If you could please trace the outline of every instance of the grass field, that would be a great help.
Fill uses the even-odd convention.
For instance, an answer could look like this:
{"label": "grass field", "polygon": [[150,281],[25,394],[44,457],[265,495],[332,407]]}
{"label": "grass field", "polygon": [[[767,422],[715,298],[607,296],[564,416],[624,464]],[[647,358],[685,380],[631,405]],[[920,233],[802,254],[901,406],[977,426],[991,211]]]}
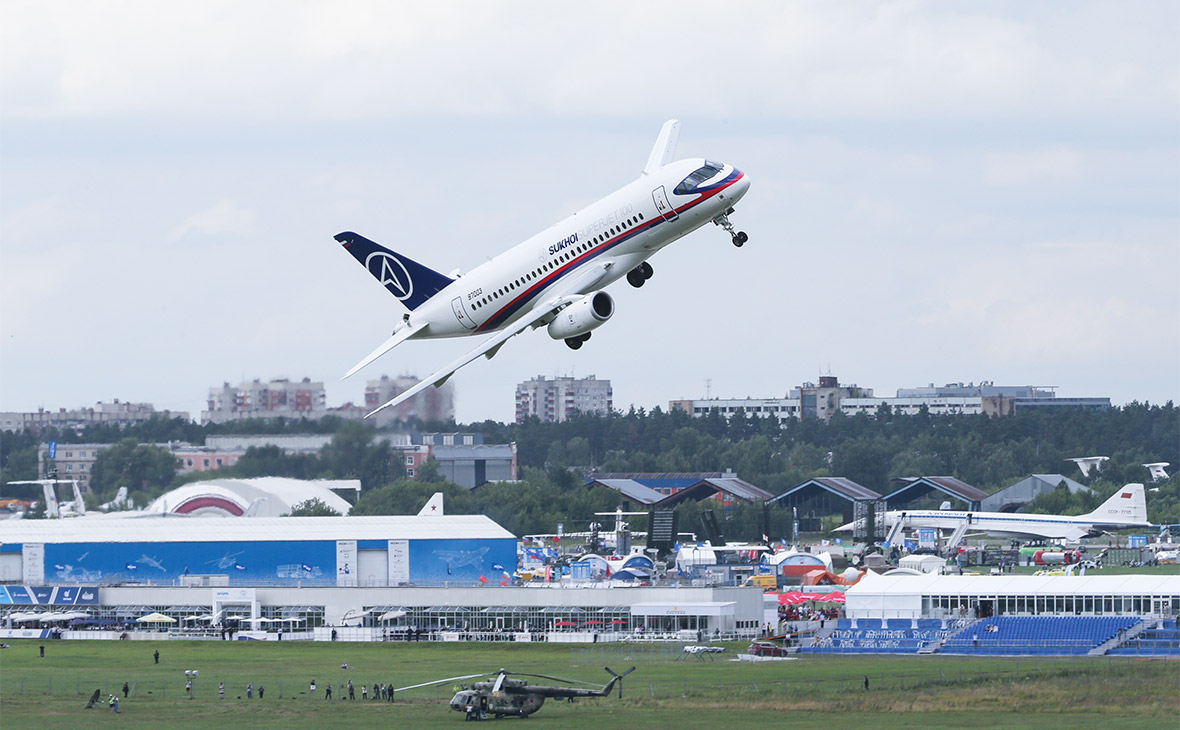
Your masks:
{"label": "grass field", "polygon": [[[813,727],[836,720],[844,727],[901,728],[1102,726],[1106,729],[1175,726],[1180,714],[1180,662],[1098,659],[972,659],[951,657],[825,656],[779,662],[681,661],[666,647],[615,645],[575,648],[564,645],[479,644],[346,644],[342,643],[17,641],[0,652],[0,725],[6,730],[55,728],[130,727],[356,728],[395,725],[416,728],[450,727],[464,718],[446,708],[452,685],[404,692],[395,703],[323,700],[323,688],[330,682],[336,690],[351,677],[359,699],[361,685],[384,681],[398,686],[503,667],[600,683],[609,678],[602,666],[639,668],[624,681],[624,698],[547,703],[532,720],[548,728],[678,728]],[[120,702],[121,713],[82,709],[93,690],[119,693],[124,680],[132,686],[131,697]],[[184,695],[185,669],[199,669],[193,700]],[[265,700],[245,700],[248,682],[266,686]],[[227,683],[226,701],[217,700],[217,682]],[[308,682],[316,679],[317,697],[308,697]],[[155,649],[161,651],[160,665],[152,664]],[[38,657],[39,644],[46,645],[46,657]],[[862,688],[867,674],[871,689]]]}

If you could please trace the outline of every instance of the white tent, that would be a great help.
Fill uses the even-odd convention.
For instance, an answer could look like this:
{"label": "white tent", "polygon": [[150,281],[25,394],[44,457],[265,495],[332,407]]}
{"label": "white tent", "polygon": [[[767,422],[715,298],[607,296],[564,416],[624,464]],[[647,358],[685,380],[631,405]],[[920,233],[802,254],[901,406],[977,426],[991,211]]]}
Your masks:
{"label": "white tent", "polygon": [[946,565],[946,561],[941,557],[934,555],[908,555],[901,558],[899,562],[899,567],[917,570],[923,573],[942,573]]}

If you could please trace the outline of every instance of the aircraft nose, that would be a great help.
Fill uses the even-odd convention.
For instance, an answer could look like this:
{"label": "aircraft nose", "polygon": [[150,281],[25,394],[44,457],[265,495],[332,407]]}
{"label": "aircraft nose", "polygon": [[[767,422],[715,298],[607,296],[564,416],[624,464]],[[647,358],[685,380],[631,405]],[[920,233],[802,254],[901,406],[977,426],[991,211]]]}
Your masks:
{"label": "aircraft nose", "polygon": [[734,168],[739,178],[731,187],[732,195],[735,200],[744,196],[750,185],[750,180],[748,175],[742,171]]}

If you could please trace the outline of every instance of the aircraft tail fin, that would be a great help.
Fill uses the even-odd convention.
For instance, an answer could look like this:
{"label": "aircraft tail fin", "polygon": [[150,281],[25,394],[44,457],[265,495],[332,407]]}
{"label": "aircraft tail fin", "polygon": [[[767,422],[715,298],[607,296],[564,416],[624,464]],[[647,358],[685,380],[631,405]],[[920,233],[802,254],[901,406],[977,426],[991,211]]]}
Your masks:
{"label": "aircraft tail fin", "polygon": [[388,290],[411,311],[417,308],[451,283],[452,279],[355,233],[348,231],[337,234],[334,238]]}
{"label": "aircraft tail fin", "polygon": [[1092,520],[1096,523],[1115,523],[1148,524],[1144,485],[1140,483],[1130,483],[1117,491],[1098,508],[1084,517]]}
{"label": "aircraft tail fin", "polygon": [[435,492],[432,496],[420,511],[417,516],[444,515],[444,496],[443,492]]}
{"label": "aircraft tail fin", "polygon": [[649,175],[657,171],[662,167],[670,162],[675,150],[678,138],[679,120],[669,120],[663,125],[643,170],[643,175]]}

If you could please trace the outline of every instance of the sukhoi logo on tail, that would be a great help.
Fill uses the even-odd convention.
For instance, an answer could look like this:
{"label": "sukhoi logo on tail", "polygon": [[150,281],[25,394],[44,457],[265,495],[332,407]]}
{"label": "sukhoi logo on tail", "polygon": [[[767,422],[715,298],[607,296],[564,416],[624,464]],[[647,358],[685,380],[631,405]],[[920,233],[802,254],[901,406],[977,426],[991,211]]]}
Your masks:
{"label": "sukhoi logo on tail", "polygon": [[402,262],[386,253],[378,251],[368,256],[365,263],[366,268],[399,300],[405,301],[413,294],[413,282],[408,271]]}

